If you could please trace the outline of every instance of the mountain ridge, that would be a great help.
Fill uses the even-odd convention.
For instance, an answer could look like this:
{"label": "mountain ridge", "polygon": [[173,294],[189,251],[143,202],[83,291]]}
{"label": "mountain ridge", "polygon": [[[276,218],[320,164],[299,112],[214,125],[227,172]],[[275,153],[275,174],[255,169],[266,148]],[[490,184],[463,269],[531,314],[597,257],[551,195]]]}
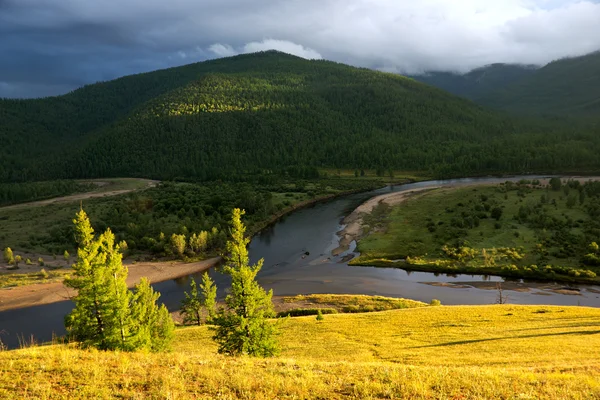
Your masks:
{"label": "mountain ridge", "polygon": [[[129,176],[162,179],[243,179],[247,175],[283,173],[290,167],[331,168],[372,168],[423,171],[439,176],[531,171],[584,170],[600,167],[600,163],[587,153],[599,147],[593,132],[575,127],[535,120],[518,119],[491,110],[438,89],[395,74],[384,73],[323,60],[308,60],[278,52],[270,51],[208,61],[120,78],[116,80],[90,85],[63,96],[32,100],[0,100],[0,141],[9,145],[0,149],[0,181],[8,181]],[[565,155],[572,152],[581,154],[577,160]]]}

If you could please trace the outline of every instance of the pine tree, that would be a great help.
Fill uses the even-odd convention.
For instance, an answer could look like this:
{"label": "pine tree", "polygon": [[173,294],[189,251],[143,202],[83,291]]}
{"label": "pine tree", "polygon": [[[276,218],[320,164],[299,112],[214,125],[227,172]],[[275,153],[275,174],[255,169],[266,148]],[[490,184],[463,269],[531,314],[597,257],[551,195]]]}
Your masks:
{"label": "pine tree", "polygon": [[160,293],[154,291],[151,286],[148,278],[142,278],[141,282],[135,286],[135,293],[132,297],[131,308],[131,335],[128,344],[130,350],[141,349],[145,349],[153,351],[162,351],[170,349],[174,331],[174,323],[167,309],[163,303],[159,308],[157,301],[160,297]]}
{"label": "pine tree", "polygon": [[208,273],[203,274],[202,282],[200,288],[202,292],[203,304],[207,312],[207,323],[212,323],[216,315],[216,304],[217,288],[213,281],[210,277]]}
{"label": "pine tree", "polygon": [[135,295],[129,291],[126,284],[127,268],[122,265],[121,245],[115,244],[115,236],[109,229],[97,238],[85,212],[81,209],[73,221],[75,225],[75,236],[78,246],[78,254],[77,263],[73,266],[74,275],[64,281],[67,286],[78,290],[78,294],[73,299],[76,308],[65,318],[65,325],[69,334],[84,345],[106,350],[128,350],[145,349],[153,351],[168,349],[173,333],[174,325],[171,317],[164,305],[160,307],[156,304],[159,294],[153,291],[148,281],[144,280],[136,286]]}
{"label": "pine tree", "polygon": [[126,284],[127,270],[122,264],[118,245],[114,244],[115,238],[110,229],[96,239],[87,215],[84,210],[80,210],[73,221],[75,225],[75,235],[78,245],[78,259],[74,267],[74,275],[65,280],[65,285],[79,291],[73,300],[76,308],[65,318],[65,325],[70,335],[76,340],[87,346],[92,346],[101,349],[127,349],[126,342],[129,330],[128,322],[128,311],[131,295]]}
{"label": "pine tree", "polygon": [[184,324],[194,324],[200,326],[202,323],[202,314],[203,309],[206,309],[206,322],[208,323],[212,321],[216,313],[216,287],[207,272],[203,276],[201,285],[197,285],[194,278],[191,279],[190,287],[191,287],[190,293],[185,292],[185,298],[182,302],[181,312],[182,312]]}
{"label": "pine tree", "polygon": [[232,355],[273,356],[278,349],[276,338],[277,328],[268,318],[274,316],[272,297],[272,290],[267,293],[255,280],[256,276],[263,264],[263,260],[250,267],[247,248],[249,240],[244,237],[245,227],[240,220],[244,212],[237,208],[233,210],[231,240],[227,242],[227,253],[225,260],[224,272],[230,275],[232,279],[231,290],[225,300],[226,308],[219,310],[214,320],[215,332],[213,338],[219,345],[218,349],[219,353]]}
{"label": "pine tree", "polygon": [[189,293],[185,291],[185,297],[182,302],[181,312],[183,316],[183,323],[187,325],[188,324],[195,324],[199,326],[202,324],[202,300],[199,292],[198,287],[194,278],[192,278],[190,284],[191,289]]}

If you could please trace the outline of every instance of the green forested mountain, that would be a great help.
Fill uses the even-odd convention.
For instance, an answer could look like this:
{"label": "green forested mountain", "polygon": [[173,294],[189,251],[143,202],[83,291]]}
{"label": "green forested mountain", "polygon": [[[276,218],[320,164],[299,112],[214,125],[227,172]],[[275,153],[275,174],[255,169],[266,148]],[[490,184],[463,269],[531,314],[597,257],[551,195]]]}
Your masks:
{"label": "green forested mountain", "polygon": [[250,175],[264,175],[284,171],[300,173],[319,167],[378,168],[424,171],[440,176],[509,172],[595,171],[600,169],[600,140],[593,128],[511,118],[407,78],[325,61],[310,61],[277,52],[270,51],[210,61],[122,78],[114,81],[90,85],[63,96],[34,100],[0,100],[0,181],[7,181],[124,176],[135,176],[165,179],[178,178],[239,180]]}
{"label": "green forested mountain", "polygon": [[478,99],[482,104],[518,113],[524,113],[554,115],[586,116],[593,117],[600,115],[600,51],[582,57],[568,58],[555,61],[537,70],[532,74],[497,91],[490,92]]}
{"label": "green forested mountain", "polygon": [[475,69],[465,74],[439,71],[434,71],[419,75],[411,76],[415,80],[434,86],[456,95],[468,98],[472,100],[476,100],[504,87],[527,77],[535,73],[536,67],[531,65],[523,65],[497,63]]}

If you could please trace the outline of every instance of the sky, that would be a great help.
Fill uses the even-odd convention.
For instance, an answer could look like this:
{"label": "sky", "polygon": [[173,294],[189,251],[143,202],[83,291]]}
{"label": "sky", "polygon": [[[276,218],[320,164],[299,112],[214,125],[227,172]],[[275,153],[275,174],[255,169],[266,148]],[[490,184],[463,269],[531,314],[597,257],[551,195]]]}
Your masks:
{"label": "sky", "polygon": [[232,0],[0,0],[0,97],[41,97],[65,93],[83,85],[131,74],[243,53],[274,49],[311,59],[326,59],[384,71],[411,74],[434,70],[463,72],[495,62],[543,65],[555,59],[586,54],[600,49],[600,0]]}

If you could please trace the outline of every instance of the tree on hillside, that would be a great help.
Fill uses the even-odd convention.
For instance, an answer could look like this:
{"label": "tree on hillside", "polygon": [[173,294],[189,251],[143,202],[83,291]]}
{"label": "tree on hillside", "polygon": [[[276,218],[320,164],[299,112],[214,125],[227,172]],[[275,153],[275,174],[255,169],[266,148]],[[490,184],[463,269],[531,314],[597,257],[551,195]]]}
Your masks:
{"label": "tree on hillside", "polygon": [[197,285],[193,277],[190,284],[191,289],[190,293],[185,292],[185,298],[182,302],[181,312],[182,312],[184,324],[192,324],[201,325],[203,310],[206,310],[207,315],[205,320],[207,323],[211,322],[215,315],[216,309],[216,287],[207,272],[203,276],[201,285]]}
{"label": "tree on hillside", "polygon": [[97,238],[85,212],[80,210],[73,221],[75,225],[75,236],[78,247],[77,263],[73,267],[74,275],[65,280],[65,285],[77,290],[78,294],[73,299],[76,308],[65,318],[65,327],[72,338],[84,344],[104,350],[134,350],[138,349],[161,350],[168,346],[173,323],[170,316],[164,307],[159,308],[156,303],[158,297],[146,282],[137,286],[135,295],[128,290],[126,282],[128,270],[122,263],[121,244],[115,244],[115,236],[109,229]]}
{"label": "tree on hillside", "polygon": [[224,258],[226,262],[224,272],[231,276],[232,281],[230,294],[225,299],[226,307],[219,310],[213,321],[215,325],[213,338],[219,345],[218,352],[230,355],[272,356],[279,350],[276,338],[277,328],[268,318],[275,316],[272,301],[272,290],[267,293],[255,280],[257,274],[260,270],[263,263],[262,258],[256,265],[249,265],[247,246],[250,239],[244,238],[245,227],[241,221],[241,216],[245,213],[236,207],[233,211],[231,234],[231,238],[227,243],[227,253]]}
{"label": "tree on hillside", "polygon": [[148,278],[142,278],[141,282],[137,284],[131,302],[131,322],[132,326],[129,346],[133,349],[141,348],[153,351],[162,351],[169,350],[174,334],[174,323],[167,308],[163,303],[159,308],[156,303],[161,294],[156,292],[151,288]]}

